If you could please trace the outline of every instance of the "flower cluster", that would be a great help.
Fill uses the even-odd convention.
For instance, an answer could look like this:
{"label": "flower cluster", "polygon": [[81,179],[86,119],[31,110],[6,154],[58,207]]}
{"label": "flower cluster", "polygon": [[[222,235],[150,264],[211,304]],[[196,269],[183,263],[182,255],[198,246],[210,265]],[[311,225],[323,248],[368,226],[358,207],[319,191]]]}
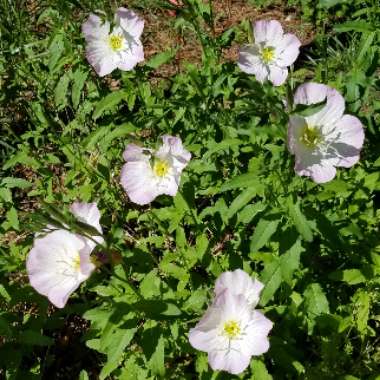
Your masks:
{"label": "flower cluster", "polygon": [[[203,317],[189,333],[190,344],[196,349],[207,352],[210,365],[214,370],[224,370],[233,374],[241,373],[249,364],[251,356],[265,353],[269,348],[268,335],[273,323],[256,309],[263,284],[239,269],[232,272],[225,272],[216,281],[213,301]],[[358,161],[364,138],[363,126],[357,117],[344,114],[345,104],[343,97],[334,89],[323,84],[307,83],[299,86],[294,95],[293,104],[308,106],[323,104],[315,113],[304,116],[294,113],[289,113],[288,140],[288,149],[295,157],[295,171],[298,175],[311,177],[314,182],[321,183],[332,180],[336,174],[336,167],[350,167]],[[32,286],[59,308],[64,307],[69,297],[94,271],[95,266],[91,259],[91,254],[97,244],[103,243],[100,213],[96,204],[75,202],[71,207],[71,211],[78,221],[87,223],[100,233],[95,236],[87,236],[48,226],[48,230],[37,236],[27,258],[27,271]],[[125,162],[121,170],[120,183],[131,201],[139,205],[146,205],[162,194],[175,196],[179,188],[181,175],[191,158],[190,152],[186,150],[179,137],[163,135],[161,144],[157,149],[145,148],[135,144],[128,144],[123,155]],[[115,69],[130,70],[144,59],[143,46],[140,39],[145,22],[133,12],[120,7],[115,14],[113,26],[107,21],[103,22],[100,18],[92,13],[81,28],[86,41],[86,58],[100,77],[109,74]],[[288,75],[288,68],[297,60],[301,43],[295,35],[284,32],[280,22],[272,21],[257,21],[253,28],[254,42],[241,48],[238,64],[241,70],[254,75],[259,82],[270,81],[275,87],[284,84]]]}
{"label": "flower cluster", "polygon": [[189,331],[189,343],[196,349],[207,352],[209,363],[213,370],[224,370],[233,374],[238,374],[244,371],[250,363],[251,356],[264,354],[269,348],[268,334],[272,327],[273,323],[261,313],[255,309],[263,286],[261,282],[254,280],[244,271],[238,269],[232,272],[224,272],[217,280],[215,286],[215,298],[203,317],[194,328]]}

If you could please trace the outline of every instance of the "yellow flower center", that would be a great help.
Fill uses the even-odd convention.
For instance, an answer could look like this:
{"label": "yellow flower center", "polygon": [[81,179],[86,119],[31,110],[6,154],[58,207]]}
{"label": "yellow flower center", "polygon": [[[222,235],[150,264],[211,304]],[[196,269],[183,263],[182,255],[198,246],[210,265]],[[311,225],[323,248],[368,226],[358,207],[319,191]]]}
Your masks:
{"label": "yellow flower center", "polygon": [[226,322],[225,321],[223,328],[223,332],[229,339],[233,339],[238,338],[241,333],[241,329],[240,326],[238,322],[234,320],[230,320]]}
{"label": "yellow flower center", "polygon": [[306,125],[304,129],[300,139],[303,144],[310,148],[315,148],[321,141],[322,137],[320,132],[317,128],[310,126]]}
{"label": "yellow flower center", "polygon": [[81,264],[80,260],[80,256],[78,252],[77,252],[74,258],[72,263],[72,267],[73,267],[75,271],[79,271],[80,269],[80,264]]}
{"label": "yellow flower center", "polygon": [[261,53],[261,57],[264,62],[265,63],[267,64],[271,62],[274,58],[275,53],[275,49],[272,47],[266,47],[262,49]]}
{"label": "yellow flower center", "polygon": [[112,35],[110,36],[109,37],[109,44],[112,50],[117,51],[121,49],[123,45],[123,37],[120,35]]}
{"label": "yellow flower center", "polygon": [[169,165],[167,161],[163,160],[156,160],[153,167],[153,171],[156,176],[163,177],[168,173],[169,169]]}

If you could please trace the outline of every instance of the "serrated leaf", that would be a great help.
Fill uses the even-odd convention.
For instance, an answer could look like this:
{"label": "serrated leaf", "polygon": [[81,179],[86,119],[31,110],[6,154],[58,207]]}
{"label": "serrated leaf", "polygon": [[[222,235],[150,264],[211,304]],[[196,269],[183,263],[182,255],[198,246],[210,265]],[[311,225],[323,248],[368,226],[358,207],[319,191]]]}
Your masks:
{"label": "serrated leaf", "polygon": [[360,290],[354,295],[353,300],[354,298],[356,312],[355,313],[355,320],[357,328],[360,334],[364,334],[367,330],[368,318],[369,320],[370,301],[371,299],[369,294],[365,290]]}
{"label": "serrated leaf", "polygon": [[265,267],[261,275],[261,280],[265,285],[260,297],[260,305],[264,306],[270,301],[277,290],[280,286],[282,281],[281,260],[276,256],[273,261],[265,265]]}
{"label": "serrated leaf", "polygon": [[64,108],[67,104],[67,100],[68,88],[71,78],[71,71],[69,71],[63,75],[59,80],[54,93],[55,105],[60,109]]}
{"label": "serrated leaf", "polygon": [[115,108],[121,101],[126,100],[127,95],[126,91],[122,90],[118,90],[120,91],[116,91],[109,94],[104,98],[100,100],[97,104],[93,114],[93,119],[95,120],[99,118],[101,116],[107,111],[109,111]]}
{"label": "serrated leaf", "polygon": [[163,336],[161,335],[159,339],[155,350],[149,362],[149,367],[151,370],[152,374],[162,377],[165,375],[164,355],[165,345],[165,340]]}
{"label": "serrated leaf", "polygon": [[313,234],[311,229],[308,224],[308,222],[306,218],[301,211],[299,204],[299,200],[298,199],[296,203],[293,203],[292,199],[290,197],[288,200],[288,208],[289,214],[297,230],[306,241],[311,242],[313,239]]}
{"label": "serrated leaf", "polygon": [[251,187],[255,189],[257,194],[261,194],[264,188],[264,185],[263,185],[261,180],[254,174],[250,173],[246,173],[239,176],[233,178],[229,180],[222,185],[220,189],[220,192],[241,188],[242,189],[247,187]]}
{"label": "serrated leaf", "polygon": [[72,86],[72,92],[71,97],[73,106],[75,109],[78,107],[80,100],[81,93],[88,75],[88,71],[83,71],[80,69],[78,69],[73,73],[72,78],[73,83]]}
{"label": "serrated leaf", "polygon": [[261,218],[258,223],[250,240],[250,251],[255,252],[264,246],[270,239],[272,235],[276,232],[280,220],[270,220],[263,218]]}
{"label": "serrated leaf", "polygon": [[33,184],[26,180],[21,178],[9,177],[4,177],[0,184],[10,189],[11,188],[17,188],[24,189],[28,188],[32,186],[32,185]]}
{"label": "serrated leaf", "polygon": [[175,57],[177,50],[175,49],[169,49],[169,50],[156,54],[152,57],[150,59],[145,65],[153,69],[156,69],[162,65],[170,61],[171,59]]}
{"label": "serrated leaf", "polygon": [[246,205],[255,197],[256,193],[254,189],[254,188],[249,187],[241,192],[233,201],[230,206],[228,210],[227,217],[229,219],[233,217],[238,211]]}
{"label": "serrated leaf", "polygon": [[329,314],[329,304],[325,294],[321,286],[317,283],[313,283],[309,284],[304,292],[304,302],[305,308],[309,316],[313,319],[317,316],[324,314]]}

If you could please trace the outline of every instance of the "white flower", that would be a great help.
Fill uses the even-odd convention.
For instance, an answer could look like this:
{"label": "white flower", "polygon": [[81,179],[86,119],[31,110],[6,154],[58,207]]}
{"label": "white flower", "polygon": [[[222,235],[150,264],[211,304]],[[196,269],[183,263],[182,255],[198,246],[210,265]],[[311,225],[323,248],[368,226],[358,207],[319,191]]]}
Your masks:
{"label": "white flower", "polygon": [[216,296],[223,292],[226,288],[234,295],[242,295],[246,298],[249,305],[253,308],[258,304],[261,291],[264,286],[260,281],[251,278],[247,273],[240,269],[236,269],[238,270],[225,272],[220,275],[215,284],[215,294]]}
{"label": "white flower", "polygon": [[[69,297],[79,286],[84,281],[88,279],[95,267],[91,260],[90,255],[96,244],[91,239],[70,232],[65,230],[59,229],[48,233],[42,237],[37,236],[27,258],[26,266],[31,286],[39,293],[46,296],[56,306],[60,308],[64,307]],[[102,231],[99,223],[100,215],[99,211],[95,203],[90,204],[75,202],[71,207],[73,214],[81,221],[93,226],[101,233]],[[102,236],[92,236],[99,243],[103,242]]]}
{"label": "white flower", "polygon": [[95,228],[100,234],[97,236],[92,236],[92,240],[87,238],[86,240],[88,245],[93,249],[96,245],[95,240],[97,244],[101,244],[105,241],[102,236],[102,228],[100,225],[100,219],[101,215],[96,203],[75,202],[71,205],[70,210],[75,217],[81,222],[83,222]]}
{"label": "white flower", "polygon": [[180,182],[180,178],[182,171],[189,162],[191,155],[183,146],[180,138],[167,135],[162,136],[163,144],[157,151],[142,148],[134,144],[129,144],[124,152],[123,156],[126,162],[121,171],[121,184],[132,202],[142,205],[149,203],[155,199],[158,195],[165,194],[172,196],[176,196]]}
{"label": "white flower", "polygon": [[107,75],[117,68],[126,71],[133,69],[137,63],[144,60],[143,46],[140,40],[144,25],[144,21],[133,12],[122,7],[117,10],[114,21],[115,25],[111,33],[110,30],[110,23],[107,21],[103,22],[98,16],[91,14],[86,22],[82,26],[82,32],[86,40],[86,56],[88,61],[92,65],[99,76]]}
{"label": "white flower", "polygon": [[322,84],[312,83],[306,83],[297,88],[294,99],[294,103],[308,105],[315,104],[326,100],[326,105],[319,111],[310,116],[304,117],[297,115],[290,116],[288,132],[288,145],[290,152],[295,155],[295,170],[298,175],[311,177],[316,183],[323,183],[332,180],[336,174],[336,167],[352,167],[359,159],[360,153],[364,140],[364,134],[363,127],[359,119],[353,116],[344,114],[345,102],[337,90]]}
{"label": "white flower", "polygon": [[189,335],[190,344],[195,348],[208,353],[209,364],[213,370],[223,370],[233,374],[238,374],[244,371],[248,366],[252,355],[260,355],[266,352],[269,348],[268,334],[272,327],[272,322],[259,312],[253,309],[247,300],[242,294],[236,295],[227,288],[216,297],[214,301],[198,324],[190,330]]}
{"label": "white flower", "polygon": [[302,44],[295,35],[288,33],[284,33],[283,29],[280,23],[276,20],[266,21],[261,20],[256,22],[253,29],[254,35],[254,44],[250,44],[243,46],[240,52],[238,64],[241,70],[249,74],[254,74],[257,80],[262,83],[267,79],[272,82],[276,87],[284,83],[288,75],[288,71],[287,67],[293,64],[299,55],[299,48]]}

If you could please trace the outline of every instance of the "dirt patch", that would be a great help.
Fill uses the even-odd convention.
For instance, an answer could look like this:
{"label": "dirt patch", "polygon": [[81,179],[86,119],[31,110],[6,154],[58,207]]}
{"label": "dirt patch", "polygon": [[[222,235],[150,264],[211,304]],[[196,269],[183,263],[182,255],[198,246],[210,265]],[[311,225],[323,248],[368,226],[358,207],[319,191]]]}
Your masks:
{"label": "dirt patch", "polygon": [[[147,12],[143,15],[145,22],[145,28],[143,36],[144,49],[147,60],[155,54],[165,51],[169,49],[177,48],[177,54],[170,64],[162,65],[154,74],[159,77],[168,77],[177,73],[183,69],[183,64],[186,62],[197,64],[201,63],[202,51],[201,46],[195,34],[188,29],[183,33],[175,29],[176,16],[170,10],[156,10]],[[293,7],[288,7],[285,2],[283,4],[265,8],[257,8],[250,4],[245,0],[219,0],[213,2],[214,28],[212,29],[205,25],[202,26],[211,34],[220,35],[233,26],[238,25],[245,20],[255,21],[259,19],[275,19],[280,21],[286,31],[296,34],[304,46],[308,44],[314,39],[314,33],[311,24],[303,22],[297,9]],[[223,51],[223,59],[235,61],[237,60],[240,42],[235,42]]]}

